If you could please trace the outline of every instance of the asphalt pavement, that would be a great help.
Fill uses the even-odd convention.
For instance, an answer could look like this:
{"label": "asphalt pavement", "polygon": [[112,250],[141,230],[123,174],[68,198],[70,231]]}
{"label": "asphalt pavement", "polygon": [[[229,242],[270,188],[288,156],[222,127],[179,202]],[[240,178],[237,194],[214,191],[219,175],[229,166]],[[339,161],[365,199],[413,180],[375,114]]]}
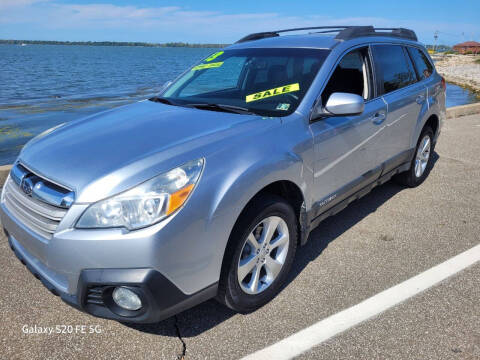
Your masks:
{"label": "asphalt pavement", "polygon": [[[326,220],[313,232],[307,245],[298,250],[293,270],[287,285],[276,299],[257,311],[247,315],[236,314],[212,300],[158,324],[145,326],[128,326],[112,321],[95,318],[69,307],[43,287],[13,255],[4,236],[0,237],[0,353],[3,358],[53,359],[76,358],[102,359],[145,358],[168,359],[237,359],[270,345],[333,314],[352,306],[416,275],[480,243],[480,114],[447,120],[434,154],[435,164],[427,180],[418,188],[406,189],[392,182],[379,187],[337,215]],[[480,353],[480,264],[478,263],[395,307],[307,351],[301,358],[322,359],[479,359]]]}

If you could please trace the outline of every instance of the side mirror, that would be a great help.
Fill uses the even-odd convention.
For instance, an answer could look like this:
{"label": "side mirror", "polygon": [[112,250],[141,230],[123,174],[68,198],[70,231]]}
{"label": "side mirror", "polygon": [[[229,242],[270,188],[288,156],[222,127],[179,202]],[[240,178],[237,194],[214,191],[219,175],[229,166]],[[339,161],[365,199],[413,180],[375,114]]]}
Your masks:
{"label": "side mirror", "polygon": [[360,96],[355,94],[349,93],[336,92],[330,95],[325,106],[320,103],[316,106],[313,112],[311,120],[314,120],[326,117],[335,116],[345,116],[358,115],[362,113],[364,109],[364,99]]}
{"label": "side mirror", "polygon": [[337,92],[330,95],[325,106],[325,110],[329,113],[335,116],[339,116],[358,115],[362,113],[364,109],[364,99],[360,96],[356,94],[348,93]]}

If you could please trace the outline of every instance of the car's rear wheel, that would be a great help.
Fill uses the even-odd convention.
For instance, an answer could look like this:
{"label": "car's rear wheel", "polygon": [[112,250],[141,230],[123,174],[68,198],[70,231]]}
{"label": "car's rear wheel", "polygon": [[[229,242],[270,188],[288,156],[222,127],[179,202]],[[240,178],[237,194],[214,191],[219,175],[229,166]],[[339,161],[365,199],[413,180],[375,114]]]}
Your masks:
{"label": "car's rear wheel", "polygon": [[295,255],[297,240],[297,221],[292,207],[282,198],[269,195],[263,195],[256,198],[242,214],[237,222],[231,235],[225,256],[219,287],[218,299],[233,310],[240,312],[250,312],[262,306],[273,298],[280,290],[286,279]]}
{"label": "car's rear wheel", "polygon": [[423,130],[419,138],[413,159],[409,170],[397,176],[397,180],[401,183],[409,187],[415,187],[421,184],[427,177],[432,167],[434,145],[433,141],[434,135],[432,130],[429,126],[423,129]]}

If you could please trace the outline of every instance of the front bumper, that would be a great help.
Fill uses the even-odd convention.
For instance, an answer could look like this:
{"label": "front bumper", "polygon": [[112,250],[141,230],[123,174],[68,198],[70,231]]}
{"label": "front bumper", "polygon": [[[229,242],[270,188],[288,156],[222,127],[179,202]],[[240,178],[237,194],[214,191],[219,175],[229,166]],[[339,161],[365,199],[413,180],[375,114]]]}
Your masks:
{"label": "front bumper", "polygon": [[[101,240],[94,238],[94,233],[78,232],[84,236],[68,237],[68,230],[48,240],[41,238],[17,221],[1,203],[0,206],[0,218],[10,246],[18,258],[49,290],[71,306],[95,316],[127,322],[146,323],[155,323],[215,296],[217,291],[217,282],[211,285],[189,294],[185,293],[154,266],[152,245],[160,243],[153,237],[130,239],[105,238]],[[139,311],[121,310],[112,300],[111,296],[114,286],[127,286],[139,295],[144,305]]]}
{"label": "front bumper", "polygon": [[[60,296],[63,301],[77,309],[99,317],[126,322],[143,323],[155,323],[194,306],[215,296],[217,291],[217,284],[212,285],[192,295],[186,295],[171,282],[156,270],[145,268],[123,269],[88,269],[82,270],[78,283],[77,294],[68,294],[51,282],[51,278],[39,267],[37,261],[30,255],[26,249],[4,230],[7,236],[10,247],[18,258],[36,278],[40,280],[46,288],[55,295]],[[115,286],[125,286],[136,292],[142,300],[142,309],[135,311],[129,311],[119,308],[111,299],[111,292]]]}

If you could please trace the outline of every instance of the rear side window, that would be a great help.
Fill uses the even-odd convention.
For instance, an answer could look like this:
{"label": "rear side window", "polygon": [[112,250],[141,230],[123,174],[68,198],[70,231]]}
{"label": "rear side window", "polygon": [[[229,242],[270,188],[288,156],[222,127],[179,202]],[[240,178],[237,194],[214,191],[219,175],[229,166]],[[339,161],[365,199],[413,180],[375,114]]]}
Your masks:
{"label": "rear side window", "polygon": [[411,47],[407,47],[408,51],[414,63],[417,73],[418,79],[422,80],[430,77],[433,72],[433,67],[432,65],[424,53],[419,49]]}
{"label": "rear side window", "polygon": [[411,67],[407,60],[406,55],[402,47],[398,45],[375,45],[372,46],[380,90],[383,88],[383,93],[385,94],[412,84],[416,81],[415,76]]}

